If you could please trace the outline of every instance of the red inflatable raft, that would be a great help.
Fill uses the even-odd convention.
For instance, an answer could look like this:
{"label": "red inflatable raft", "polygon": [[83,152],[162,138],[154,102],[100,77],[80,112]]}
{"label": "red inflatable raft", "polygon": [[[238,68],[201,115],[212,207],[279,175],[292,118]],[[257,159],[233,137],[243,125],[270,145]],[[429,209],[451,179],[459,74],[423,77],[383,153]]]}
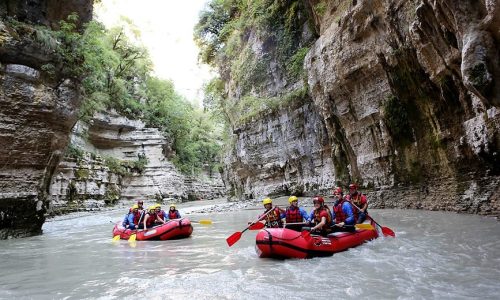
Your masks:
{"label": "red inflatable raft", "polygon": [[165,224],[153,227],[146,230],[141,230],[137,231],[135,230],[125,229],[120,222],[116,224],[113,229],[113,236],[120,235],[120,239],[129,239],[131,234],[136,233],[136,240],[164,240],[185,238],[190,236],[193,230],[193,228],[189,219],[183,218],[176,220],[168,220]]}
{"label": "red inflatable raft", "polygon": [[256,251],[259,257],[286,258],[308,258],[315,257],[330,256],[337,252],[343,251],[349,248],[355,247],[367,241],[377,238],[379,233],[374,229],[359,229],[354,232],[338,232],[329,234],[327,237],[311,235],[307,232],[305,234],[292,230],[284,228],[267,228],[259,231],[256,237]]}

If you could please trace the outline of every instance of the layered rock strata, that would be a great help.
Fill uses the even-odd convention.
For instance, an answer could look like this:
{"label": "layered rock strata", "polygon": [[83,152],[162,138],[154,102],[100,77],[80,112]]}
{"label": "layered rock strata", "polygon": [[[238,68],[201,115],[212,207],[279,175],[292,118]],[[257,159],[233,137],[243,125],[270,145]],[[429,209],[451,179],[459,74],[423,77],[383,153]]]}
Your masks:
{"label": "layered rock strata", "polygon": [[[309,93],[313,103],[303,118],[307,120],[317,119],[314,131],[307,131],[302,118],[293,118],[290,125],[288,109],[249,122],[236,133],[235,149],[226,159],[230,167],[225,178],[231,187],[240,187],[236,196],[253,197],[276,192],[285,193],[294,191],[282,188],[289,177],[288,164],[294,160],[283,155],[289,145],[302,144],[304,140],[318,140],[312,153],[323,152],[324,164],[312,171],[332,177],[322,182],[322,189],[329,189],[337,184],[346,186],[351,181],[359,182],[370,195],[372,206],[440,209],[474,213],[498,214],[499,201],[500,147],[500,91],[499,36],[500,4],[496,1],[454,1],[450,0],[420,1],[379,0],[371,1],[319,1],[309,0],[309,4],[319,38],[313,45],[305,60]],[[306,184],[316,184],[316,176],[300,176],[292,179],[297,191],[307,191]],[[302,128],[300,133],[275,140],[276,128]],[[326,5],[320,16],[313,8],[322,2]],[[280,162],[259,164],[260,160]],[[249,169],[246,161],[254,162]]]}
{"label": "layered rock strata", "polygon": [[[169,151],[169,143],[157,128],[147,128],[143,122],[135,120],[131,120],[114,113],[96,115],[89,126],[79,122],[75,128],[72,141],[73,146],[83,150],[84,154],[77,158],[67,157],[58,168],[52,182],[51,197],[54,211],[88,208],[116,202],[121,199],[146,199],[150,201],[176,202],[185,200],[204,199],[210,199],[221,197],[224,189],[221,179],[215,174],[211,178],[207,176],[187,177],[179,172],[166,156]],[[110,159],[119,163],[129,162],[132,167],[124,169],[120,172],[109,163]],[[135,170],[132,162],[137,162],[140,158],[147,160],[141,170]]]}
{"label": "layered rock strata", "polygon": [[[42,65],[50,63],[57,66],[61,58],[38,42],[34,41],[32,34],[34,30],[27,24],[14,29],[2,21],[4,17],[17,18],[23,15],[22,21],[38,24],[46,24],[64,19],[68,15],[58,10],[59,4],[42,1],[5,1],[0,4],[0,79],[0,239],[11,237],[19,237],[40,233],[48,203],[48,196],[51,177],[60,160],[69,141],[69,134],[77,119],[77,114],[80,103],[79,84],[57,68],[50,77],[42,71]],[[62,14],[36,15],[31,14],[30,5],[41,5],[51,12],[58,11]],[[83,20],[91,17],[91,1],[79,1],[87,6],[87,10],[81,14]]]}
{"label": "layered rock strata", "polygon": [[250,199],[266,195],[295,194],[299,195],[319,193],[323,187],[334,185],[334,174],[332,168],[331,149],[323,122],[311,103],[306,103],[274,114],[270,114],[239,128],[235,142],[234,149],[224,160],[225,170],[223,177],[229,192],[229,196],[239,199],[243,198]]}

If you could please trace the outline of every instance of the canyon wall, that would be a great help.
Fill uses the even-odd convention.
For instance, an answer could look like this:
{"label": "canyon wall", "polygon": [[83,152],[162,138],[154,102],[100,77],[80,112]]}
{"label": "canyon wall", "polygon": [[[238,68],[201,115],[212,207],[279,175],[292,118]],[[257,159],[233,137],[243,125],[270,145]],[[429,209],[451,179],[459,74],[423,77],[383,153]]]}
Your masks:
{"label": "canyon wall", "polygon": [[[500,153],[500,66],[499,62],[500,8],[498,1],[451,1],[441,0],[400,1],[396,0],[350,1],[325,1],[309,0],[308,5],[318,39],[312,44],[304,62],[308,93],[303,99],[304,106],[299,110],[287,108],[249,120],[234,130],[235,148],[227,154],[226,184],[235,198],[249,198],[275,194],[299,194],[329,193],[333,186],[358,182],[369,196],[372,207],[422,208],[499,215]],[[310,172],[297,173],[297,156],[289,148],[306,143],[313,140],[303,159],[322,163],[310,163]],[[226,77],[226,87],[232,101],[238,101],[237,90]],[[251,45],[251,49],[263,49],[262,45]],[[260,95],[273,94],[268,89]],[[300,111],[301,117],[290,117]]]}
{"label": "canyon wall", "polygon": [[219,173],[196,176],[191,177],[180,173],[167,157],[170,150],[169,143],[157,128],[149,128],[142,121],[128,119],[115,113],[110,112],[105,114],[96,114],[89,125],[79,122],[73,130],[71,148],[65,158],[58,167],[52,180],[50,197],[52,201],[50,211],[54,213],[84,209],[90,209],[99,208],[107,204],[113,204],[120,200],[132,200],[143,199],[150,203],[156,202],[165,203],[199,199],[211,199],[223,196],[224,188]]}
{"label": "canyon wall", "polygon": [[[0,160],[0,238],[23,236],[40,233],[48,203],[50,181],[69,141],[69,134],[77,119],[77,115],[81,100],[78,82],[59,67],[49,76],[43,72],[42,66],[48,64],[59,65],[60,57],[42,44],[34,39],[35,30],[27,25],[14,27],[3,21],[6,16],[12,19],[20,18],[25,22],[36,24],[50,24],[66,18],[67,14],[59,10],[60,3],[56,1],[1,1],[0,6]],[[75,4],[82,20],[89,19],[92,13],[92,1],[67,1],[68,7]],[[31,6],[39,7],[44,11],[32,10]],[[62,14],[52,14],[57,11]]]}

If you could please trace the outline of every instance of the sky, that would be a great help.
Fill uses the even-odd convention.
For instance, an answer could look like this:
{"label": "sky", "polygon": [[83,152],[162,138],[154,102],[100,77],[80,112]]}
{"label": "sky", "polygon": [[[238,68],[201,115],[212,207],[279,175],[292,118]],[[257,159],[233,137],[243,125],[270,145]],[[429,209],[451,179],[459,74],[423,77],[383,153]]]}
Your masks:
{"label": "sky", "polygon": [[172,80],[178,92],[183,95],[194,104],[201,106],[203,94],[202,89],[203,83],[213,77],[208,66],[198,63],[198,49],[193,40],[193,29],[198,19],[199,13],[208,0],[185,0],[181,1],[171,0],[103,0],[95,6],[95,12],[97,19],[103,23],[109,28],[120,24],[120,17],[124,16],[130,19],[141,32],[140,38],[142,43],[148,50],[154,65],[154,74],[159,78]]}

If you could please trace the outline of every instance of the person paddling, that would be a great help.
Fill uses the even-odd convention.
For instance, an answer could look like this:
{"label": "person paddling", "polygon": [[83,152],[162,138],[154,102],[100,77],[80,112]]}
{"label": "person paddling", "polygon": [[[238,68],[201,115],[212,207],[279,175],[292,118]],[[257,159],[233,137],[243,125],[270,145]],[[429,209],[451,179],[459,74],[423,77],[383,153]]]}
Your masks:
{"label": "person paddling", "polygon": [[326,235],[331,232],[332,216],[330,211],[328,207],[324,203],[324,199],[320,196],[315,196],[313,199],[314,208],[310,215],[310,218],[314,225],[310,230],[312,232],[317,232],[322,235]]}
{"label": "person paddling", "polygon": [[363,223],[366,219],[368,205],[367,198],[365,195],[358,191],[358,187],[356,183],[351,183],[349,186],[349,194],[350,195],[346,196],[347,200],[351,202],[359,208],[359,212],[358,209],[354,209],[354,212],[356,223],[359,224]]}
{"label": "person paddling", "polygon": [[169,211],[167,217],[167,218],[171,220],[173,219],[177,219],[181,218],[181,215],[177,209],[176,210],[176,205],[172,203],[171,205],[170,203]]}
{"label": "person paddling", "polygon": [[156,219],[156,211],[155,213],[156,207],[153,205],[148,207],[148,212],[145,214],[143,224],[144,228],[149,228],[153,227]]}
{"label": "person paddling", "polygon": [[347,199],[343,197],[343,193],[342,188],[338,187],[334,189],[333,194],[335,200],[333,208],[333,219],[334,217],[333,225],[331,228],[333,232],[342,231],[351,232],[355,232],[355,216],[353,212],[353,207]]}
{"label": "person paddling", "polygon": [[295,196],[290,196],[288,200],[290,206],[286,208],[285,213],[285,219],[286,223],[285,227],[297,231],[301,231],[304,224],[294,224],[299,223],[309,222],[309,217],[306,211],[302,208],[298,207],[298,198]]}
{"label": "person paddling", "polygon": [[268,228],[282,228],[283,224],[282,220],[285,216],[285,211],[277,207],[277,206],[273,208],[272,204],[272,200],[269,198],[265,198],[262,203],[263,203],[265,210],[264,214],[259,215],[259,221],[264,220],[265,220],[265,227]]}
{"label": "person paddling", "polygon": [[137,203],[130,208],[129,212],[125,217],[122,223],[123,227],[127,229],[135,230],[137,227],[138,221],[140,217],[140,213],[138,211],[138,207]]}
{"label": "person paddling", "polygon": [[167,223],[166,222],[167,216],[165,212],[161,209],[161,205],[160,204],[156,204],[155,207],[156,218],[155,221],[155,225],[159,225]]}
{"label": "person paddling", "polygon": [[165,224],[165,222],[168,218],[167,217],[167,213],[162,209],[160,204],[157,204],[155,205],[156,209],[156,219],[155,223],[160,224]]}

